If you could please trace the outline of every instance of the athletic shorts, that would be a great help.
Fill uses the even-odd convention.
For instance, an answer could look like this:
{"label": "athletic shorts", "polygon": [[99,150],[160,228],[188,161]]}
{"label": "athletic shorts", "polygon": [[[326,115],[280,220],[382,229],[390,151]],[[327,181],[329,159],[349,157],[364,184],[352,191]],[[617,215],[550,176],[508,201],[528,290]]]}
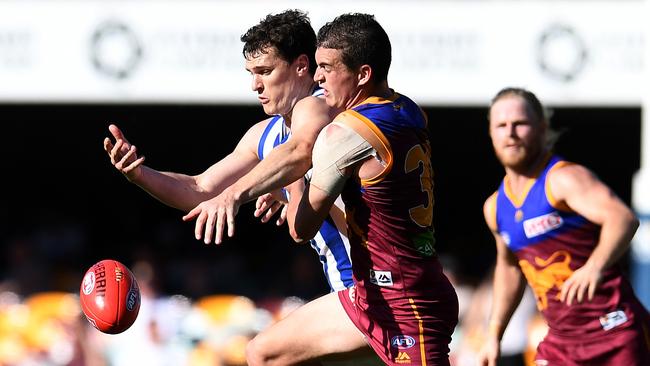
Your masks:
{"label": "athletic shorts", "polygon": [[405,299],[399,304],[395,301],[368,304],[364,307],[355,296],[355,287],[338,292],[339,298],[346,312],[355,325],[364,335],[369,345],[386,365],[413,365],[446,366],[450,365],[448,356],[451,337],[458,320],[458,301],[453,288],[449,285],[450,289],[435,293],[441,298],[434,301],[429,300]]}
{"label": "athletic shorts", "polygon": [[556,365],[569,366],[607,366],[611,365],[632,366],[650,366],[650,324],[646,322],[638,322],[629,328],[606,331],[600,336],[576,341],[575,337],[571,338],[563,337],[549,333],[538,346],[535,358],[535,366],[552,366]]}

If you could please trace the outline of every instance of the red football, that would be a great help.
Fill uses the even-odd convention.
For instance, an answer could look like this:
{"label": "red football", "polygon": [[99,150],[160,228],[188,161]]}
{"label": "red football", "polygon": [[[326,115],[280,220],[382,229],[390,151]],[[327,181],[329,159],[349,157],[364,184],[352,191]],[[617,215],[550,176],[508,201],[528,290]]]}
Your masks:
{"label": "red football", "polygon": [[134,276],[128,268],[116,260],[102,260],[91,267],[86,273],[81,284],[80,293],[80,299],[81,307],[88,321],[96,328],[104,333],[115,334],[123,332],[133,324],[138,314],[140,306],[140,291]]}

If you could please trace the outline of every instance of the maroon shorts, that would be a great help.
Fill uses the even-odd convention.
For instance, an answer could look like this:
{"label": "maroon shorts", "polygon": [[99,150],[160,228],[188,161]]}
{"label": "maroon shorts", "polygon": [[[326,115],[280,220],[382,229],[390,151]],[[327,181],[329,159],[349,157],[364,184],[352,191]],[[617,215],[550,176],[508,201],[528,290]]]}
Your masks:
{"label": "maroon shorts", "polygon": [[587,339],[581,339],[577,342],[575,338],[569,339],[549,333],[538,346],[535,361],[537,366],[556,365],[576,366],[580,365],[599,366],[619,365],[632,366],[650,366],[650,324],[646,322],[638,322],[627,328],[607,331],[600,336]]}
{"label": "maroon shorts", "polygon": [[441,292],[447,294],[434,301],[409,298],[398,301],[384,302],[375,302],[365,305],[354,296],[355,287],[338,292],[339,298],[346,312],[355,325],[365,336],[368,343],[386,365],[449,365],[449,343],[458,318],[458,302],[455,292]]}

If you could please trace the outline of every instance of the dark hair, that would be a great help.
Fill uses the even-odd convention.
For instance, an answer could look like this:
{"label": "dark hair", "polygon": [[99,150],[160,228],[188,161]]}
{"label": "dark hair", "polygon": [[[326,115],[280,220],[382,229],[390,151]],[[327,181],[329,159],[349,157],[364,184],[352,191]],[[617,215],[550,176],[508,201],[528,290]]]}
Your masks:
{"label": "dark hair", "polygon": [[489,112],[494,104],[501,99],[506,97],[513,96],[518,96],[524,99],[529,107],[533,113],[535,118],[540,122],[544,123],[548,123],[548,116],[544,108],[538,98],[531,92],[523,88],[511,87],[506,87],[499,91],[492,99],[489,107],[488,114],[488,121],[489,119]]}
{"label": "dark hair", "polygon": [[269,14],[256,25],[252,27],[244,34],[239,38],[244,42],[243,53],[244,57],[248,58],[266,52],[268,47],[274,47],[282,59],[290,63],[297,59],[300,55],[305,54],[309,60],[309,69],[312,76],[315,72],[316,68],[315,56],[316,42],[316,36],[307,14],[299,10],[288,10],[277,14]]}
{"label": "dark hair", "polygon": [[382,27],[375,19],[373,15],[358,13],[340,15],[332,21],[325,24],[318,32],[317,47],[336,49],[341,51],[343,64],[350,69],[355,69],[365,64],[370,65],[374,75],[373,82],[377,84],[386,80],[391,62],[391,44],[388,36]]}

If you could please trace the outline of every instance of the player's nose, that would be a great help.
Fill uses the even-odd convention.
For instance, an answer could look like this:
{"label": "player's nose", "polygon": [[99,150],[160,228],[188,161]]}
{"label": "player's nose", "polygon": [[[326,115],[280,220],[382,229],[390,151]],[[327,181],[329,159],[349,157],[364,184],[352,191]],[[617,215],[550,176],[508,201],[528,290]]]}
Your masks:
{"label": "player's nose", "polygon": [[319,67],[318,66],[314,75],[314,81],[320,83],[324,82],[324,76],[321,70],[322,70],[320,66]]}
{"label": "player's nose", "polygon": [[260,77],[257,75],[253,75],[252,80],[251,87],[253,91],[261,91],[263,88],[263,84]]}

